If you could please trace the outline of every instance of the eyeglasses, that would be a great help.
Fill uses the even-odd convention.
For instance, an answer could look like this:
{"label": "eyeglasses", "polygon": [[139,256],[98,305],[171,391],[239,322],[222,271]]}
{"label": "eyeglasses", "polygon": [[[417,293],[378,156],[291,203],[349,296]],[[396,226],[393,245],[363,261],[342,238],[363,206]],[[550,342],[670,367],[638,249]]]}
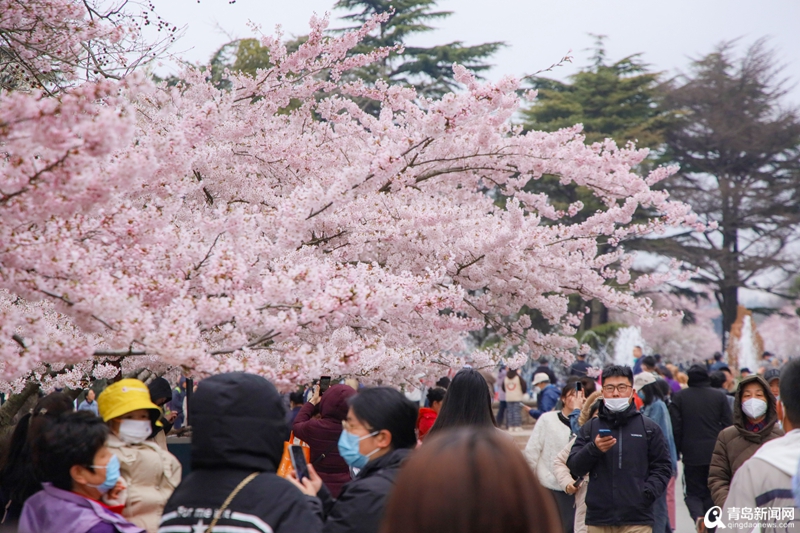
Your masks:
{"label": "eyeglasses", "polygon": [[[346,431],[352,433],[352,429],[355,427],[346,420],[342,420],[342,429]],[[368,428],[364,428],[371,432],[372,430]]]}
{"label": "eyeglasses", "polygon": [[625,394],[629,392],[632,387],[626,384],[621,384],[616,386],[612,385],[604,385],[602,388],[604,393],[612,394],[616,390],[621,394]]}

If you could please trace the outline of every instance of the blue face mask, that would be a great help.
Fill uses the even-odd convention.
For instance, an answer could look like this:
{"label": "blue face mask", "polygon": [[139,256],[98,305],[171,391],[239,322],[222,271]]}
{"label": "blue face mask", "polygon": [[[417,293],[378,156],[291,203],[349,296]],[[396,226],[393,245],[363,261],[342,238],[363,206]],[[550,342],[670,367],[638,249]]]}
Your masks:
{"label": "blue face mask", "polygon": [[377,448],[367,455],[361,454],[359,444],[361,440],[377,435],[378,431],[373,432],[363,437],[359,437],[343,429],[338,442],[339,453],[348,465],[354,468],[363,468],[367,463],[370,457],[380,449]]}
{"label": "blue face mask", "polygon": [[103,466],[93,465],[92,468],[105,468],[106,476],[104,482],[99,485],[87,484],[90,486],[97,489],[103,494],[107,493],[110,490],[117,484],[120,476],[120,462],[116,455],[113,454],[107,465]]}
{"label": "blue face mask", "polygon": [[645,399],[645,394],[641,391],[640,390],[637,394],[640,399],[644,401]]}

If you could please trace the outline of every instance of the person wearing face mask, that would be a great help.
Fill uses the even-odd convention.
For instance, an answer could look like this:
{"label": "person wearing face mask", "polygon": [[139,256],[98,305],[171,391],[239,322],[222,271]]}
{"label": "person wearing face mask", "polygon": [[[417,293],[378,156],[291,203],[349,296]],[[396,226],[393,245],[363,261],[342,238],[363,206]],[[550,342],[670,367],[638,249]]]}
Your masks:
{"label": "person wearing face mask", "polygon": [[109,505],[124,505],[122,513],[127,519],[151,533],[156,533],[164,506],[181,479],[181,465],[175,457],[150,439],[161,415],[161,409],[151,401],[149,388],[142,382],[135,379],[123,379],[107,387],[97,399],[100,416],[109,426],[107,445],[120,461],[121,475],[125,489],[117,498],[104,498]]}
{"label": "person wearing face mask", "polygon": [[[726,501],[723,505],[725,516],[730,516],[734,509],[751,508],[756,515],[761,517],[757,529],[762,533],[782,533],[800,530],[800,506],[793,496],[793,479],[800,466],[800,359],[794,359],[785,365],[781,373],[780,395],[783,406],[783,427],[786,434],[763,444],[738,470],[732,480]],[[743,531],[752,529],[753,520],[740,515],[739,520],[733,519],[731,531]],[[774,509],[780,509],[780,518],[773,515]]]}
{"label": "person wearing face mask", "polygon": [[34,461],[43,480],[43,489],[28,499],[23,508],[18,531],[22,533],[50,533],[58,531],[68,531],[72,533],[142,533],[143,529],[127,521],[101,501],[102,495],[119,490],[119,460],[105,444],[109,428],[91,412],[69,412],[61,415],[46,427],[34,443]]}
{"label": "person wearing face mask", "polygon": [[309,476],[303,478],[302,483],[291,479],[306,495],[318,497],[324,520],[323,533],[378,533],[387,499],[401,465],[417,443],[415,429],[418,412],[417,405],[408,400],[397,390],[386,387],[365,388],[349,401],[349,410],[338,445],[340,454],[351,467],[359,469],[357,477],[345,486],[337,499],[333,500],[313,467],[309,465]]}
{"label": "person wearing face mask", "polygon": [[672,467],[672,476],[666,492],[655,501],[654,508],[654,523],[653,532],[658,533],[672,532],[669,518],[668,497],[671,486],[674,490],[673,480],[677,473],[677,453],[675,447],[671,421],[665,401],[665,392],[669,391],[665,381],[656,379],[652,373],[644,372],[635,376],[634,381],[634,389],[643,403],[641,410],[642,414],[658,424],[664,435],[668,445]]}
{"label": "person wearing face mask", "polygon": [[731,481],[736,472],[764,443],[783,435],[784,431],[778,427],[778,414],[775,400],[766,381],[758,375],[752,375],[742,380],[737,388],[733,413],[733,425],[720,432],[714,449],[709,471],[708,484],[715,505],[722,506],[727,497]]}
{"label": "person wearing face mask", "polygon": [[672,424],[676,450],[682,456],[684,488],[684,500],[689,513],[698,528],[703,526],[705,514],[714,504],[708,485],[709,470],[714,447],[720,431],[733,424],[731,408],[725,395],[710,387],[710,376],[704,364],[694,364],[688,370],[688,387],[674,394],[669,408]]}
{"label": "person wearing face mask", "polygon": [[580,428],[567,460],[571,475],[576,479],[589,473],[591,480],[585,495],[587,533],[651,533],[654,523],[653,503],[665,492],[672,474],[672,464],[667,442],[659,425],[641,414],[632,402],[634,393],[632,369],[626,366],[610,365],[603,370],[602,381],[603,402],[598,409],[598,417],[589,421]]}

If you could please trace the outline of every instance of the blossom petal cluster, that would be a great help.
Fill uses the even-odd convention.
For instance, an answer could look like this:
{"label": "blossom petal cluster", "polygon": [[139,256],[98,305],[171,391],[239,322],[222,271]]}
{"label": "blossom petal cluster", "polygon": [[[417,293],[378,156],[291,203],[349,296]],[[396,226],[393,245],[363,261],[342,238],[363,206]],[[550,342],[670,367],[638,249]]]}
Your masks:
{"label": "blossom petal cluster", "polygon": [[[327,19],[312,19],[309,39],[290,54],[279,37],[263,37],[273,66],[252,76],[228,73],[232,89],[216,89],[203,69],[186,69],[177,85],[155,84],[133,75],[122,80],[87,82],[55,98],[34,93],[4,94],[0,103],[0,275],[1,302],[0,355],[5,380],[40,372],[43,364],[73,365],[63,372],[104,373],[142,361],[199,376],[222,371],[241,370],[260,373],[287,387],[325,373],[400,384],[463,363],[468,332],[487,327],[503,338],[495,353],[568,357],[581,316],[569,309],[571,294],[639,315],[651,314],[650,301],[633,293],[663,280],[657,276],[631,278],[624,240],[697,223],[688,208],[651,187],[675,170],[662,167],[643,177],[635,171],[647,152],[609,142],[586,145],[579,126],[552,133],[520,131],[513,120],[522,103],[516,78],[481,84],[464,68],[454,65],[457,79],[466,89],[434,100],[421,98],[411,88],[343,82],[341,73],[381,59],[387,50],[352,56],[349,51],[381,22],[379,16],[358,31],[335,37],[326,35]],[[560,211],[530,185],[546,176],[587,188],[601,200],[605,209],[584,217],[580,202]],[[355,102],[368,97],[382,104],[378,117],[364,112]],[[549,326],[533,325],[529,313],[534,312]],[[633,217],[645,209],[651,218]]]}

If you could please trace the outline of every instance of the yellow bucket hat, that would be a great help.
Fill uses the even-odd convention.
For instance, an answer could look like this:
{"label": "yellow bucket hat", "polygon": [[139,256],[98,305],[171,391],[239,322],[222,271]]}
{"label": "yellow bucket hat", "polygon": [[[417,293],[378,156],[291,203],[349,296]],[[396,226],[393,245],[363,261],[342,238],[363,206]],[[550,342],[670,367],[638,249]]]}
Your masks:
{"label": "yellow bucket hat", "polygon": [[107,387],[97,398],[99,414],[105,422],[136,410],[142,409],[155,410],[157,417],[161,412],[160,408],[151,401],[149,389],[142,381],[135,379],[123,379]]}

